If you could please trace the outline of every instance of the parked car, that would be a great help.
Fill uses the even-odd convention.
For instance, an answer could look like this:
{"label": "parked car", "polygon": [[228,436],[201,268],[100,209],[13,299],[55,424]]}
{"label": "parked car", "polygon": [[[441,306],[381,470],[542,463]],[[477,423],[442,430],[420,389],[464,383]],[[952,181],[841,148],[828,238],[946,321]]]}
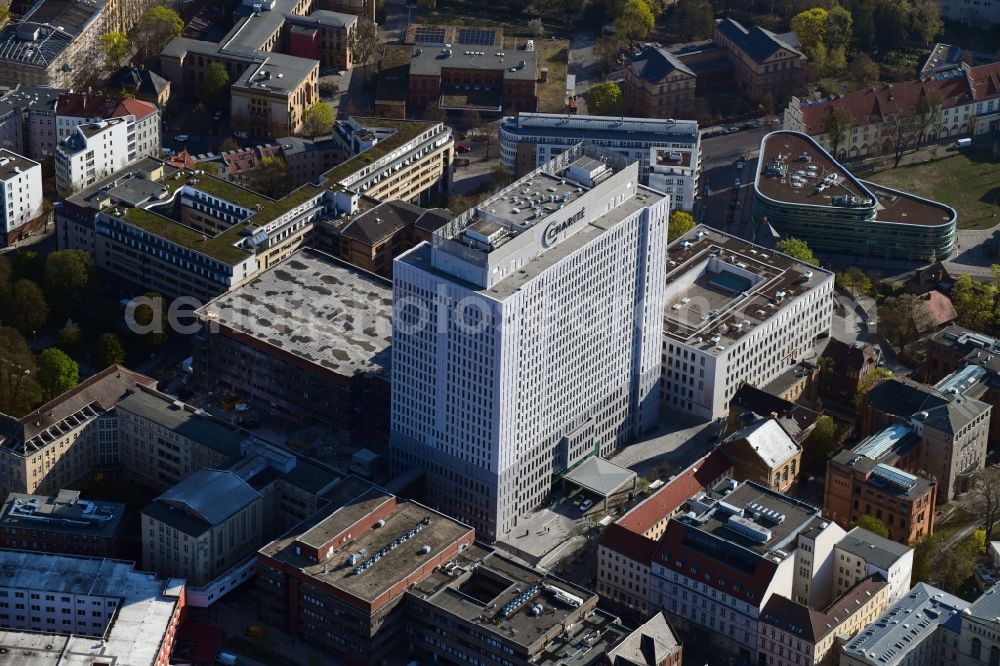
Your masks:
{"label": "parked car", "polygon": [[245,131],[237,131],[233,133],[236,138],[240,139],[245,140],[249,138],[249,133]]}
{"label": "parked car", "polygon": [[216,122],[217,121],[221,120],[222,116],[222,112],[221,111],[217,111],[213,113],[213,118]]}
{"label": "parked car", "polygon": [[735,126],[730,126],[725,128],[724,133],[727,134],[731,134],[739,132],[739,128]]}
{"label": "parked car", "polygon": [[466,144],[456,144],[456,151],[459,153],[467,153],[472,151],[471,147]]}
{"label": "parked car", "polygon": [[181,142],[185,142],[189,140],[189,136],[185,134],[179,134],[174,137],[175,141]]}
{"label": "parked car", "polygon": [[166,156],[171,156],[175,154],[175,151],[172,149],[167,147],[163,147],[162,149],[161,147],[161,155]]}
{"label": "parked car", "polygon": [[580,503],[580,507],[581,511],[585,512],[590,509],[593,505],[593,500],[587,499]]}
{"label": "parked car", "polygon": [[742,182],[741,178],[740,176],[736,176],[734,183],[735,187],[737,187],[741,186]]}
{"label": "parked car", "polygon": [[745,159],[741,158],[737,161],[736,165],[736,169],[740,169],[744,168],[745,164]]}

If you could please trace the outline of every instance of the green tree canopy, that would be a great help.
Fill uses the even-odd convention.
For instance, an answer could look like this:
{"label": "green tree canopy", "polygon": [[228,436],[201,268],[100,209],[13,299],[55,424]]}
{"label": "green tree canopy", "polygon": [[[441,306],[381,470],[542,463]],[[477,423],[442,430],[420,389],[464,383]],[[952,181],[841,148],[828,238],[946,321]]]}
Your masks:
{"label": "green tree canopy", "polygon": [[57,336],[57,342],[61,348],[72,350],[79,344],[81,332],[79,325],[71,321],[67,321],[63,328],[58,331]]}
{"label": "green tree canopy", "polygon": [[123,364],[125,360],[125,350],[118,336],[112,333],[105,333],[100,336],[98,343],[98,360],[102,367],[106,367],[117,364]]}
{"label": "green tree canopy", "polygon": [[675,210],[671,212],[668,225],[668,242],[671,242],[692,229],[696,226],[694,218],[690,213],[680,210]]}
{"label": "green tree canopy", "polygon": [[715,15],[714,10],[709,0],[678,0],[674,10],[674,29],[684,42],[711,37],[715,23]]}
{"label": "green tree canopy", "polygon": [[990,333],[996,329],[997,323],[994,317],[994,303],[997,291],[995,286],[974,280],[969,275],[963,275],[955,280],[950,296],[957,313],[957,324],[972,330]]}
{"label": "green tree canopy", "polygon": [[94,263],[90,253],[84,250],[70,249],[52,252],[44,262],[45,282],[46,290],[51,293],[58,292],[78,292],[88,285],[93,273]]}
{"label": "green tree canopy", "polygon": [[829,18],[829,14],[827,10],[820,7],[814,7],[798,14],[792,18],[791,23],[792,30],[798,38],[805,52],[812,57],[815,53],[819,45],[826,45],[826,41]]}
{"label": "green tree canopy", "polygon": [[593,115],[608,116],[619,116],[625,113],[625,103],[620,86],[614,82],[608,81],[595,84],[588,89],[586,97],[588,112]]}
{"label": "green tree canopy", "polygon": [[873,285],[871,278],[858,268],[853,266],[848,271],[836,274],[836,282],[837,286],[847,291],[854,297],[860,294],[867,294],[871,292]]}
{"label": "green tree canopy", "polygon": [[103,34],[100,38],[100,44],[105,56],[105,64],[116,69],[120,68],[124,58],[127,55],[129,43],[127,35],[122,32],[113,31]]}
{"label": "green tree canopy", "polygon": [[835,157],[839,157],[853,123],[853,117],[847,109],[840,107],[831,107],[826,115],[826,125],[829,144],[831,152]]}
{"label": "green tree canopy", "polygon": [[305,137],[316,137],[329,134],[332,128],[334,121],[334,114],[332,109],[328,104],[321,102],[317,102],[303,113],[303,120],[301,132]]}
{"label": "green tree canopy", "polygon": [[14,283],[7,314],[12,325],[24,335],[31,335],[45,324],[48,317],[49,309],[42,291],[34,281],[22,279]]}
{"label": "green tree canopy", "polygon": [[889,538],[889,531],[887,527],[882,521],[875,517],[870,515],[864,515],[854,522],[853,526],[865,529],[877,535],[885,538]]}
{"label": "green tree canopy", "polygon": [[20,417],[28,413],[41,400],[41,390],[37,382],[36,363],[35,357],[28,347],[24,337],[12,328],[0,326],[0,412],[15,417]]}
{"label": "green tree canopy", "polygon": [[38,357],[38,381],[41,386],[44,400],[48,401],[75,387],[79,381],[79,367],[75,361],[59,349],[53,347],[44,350]]}
{"label": "green tree canopy", "polygon": [[279,198],[287,193],[288,187],[287,164],[283,158],[274,156],[268,156],[263,158],[258,166],[251,172],[250,183],[250,188],[272,198]]}
{"label": "green tree canopy", "polygon": [[132,38],[133,42],[140,45],[140,49],[145,57],[162,51],[168,42],[181,34],[184,24],[177,12],[165,6],[159,5],[150,8],[134,27]]}
{"label": "green tree canopy", "polygon": [[779,241],[776,246],[779,251],[799,261],[817,266],[821,265],[805,241],[794,237],[789,238]]}
{"label": "green tree canopy", "polygon": [[829,10],[826,28],[825,41],[829,49],[842,49],[846,50],[850,45],[853,37],[853,20],[851,12],[845,8],[838,5],[833,7]]}
{"label": "green tree canopy", "polygon": [[229,76],[224,66],[217,61],[211,63],[206,70],[204,78],[199,86],[199,99],[207,108],[220,110],[225,106],[228,95],[230,81]]}
{"label": "green tree canopy", "polygon": [[879,67],[867,53],[862,52],[857,54],[851,62],[850,75],[855,84],[859,87],[867,87],[879,81],[880,73]]}
{"label": "green tree canopy", "polygon": [[614,22],[616,34],[619,38],[632,42],[647,39],[655,27],[655,17],[649,5],[645,0],[625,0],[622,13]]}
{"label": "green tree canopy", "polygon": [[360,17],[354,30],[348,38],[348,49],[355,64],[366,70],[379,46],[379,39],[376,24],[366,17]]}
{"label": "green tree canopy", "polygon": [[894,373],[889,369],[882,367],[877,367],[872,370],[863,378],[859,384],[857,392],[852,399],[852,404],[855,409],[859,410],[863,407],[866,394],[870,388],[881,382],[894,377]]}

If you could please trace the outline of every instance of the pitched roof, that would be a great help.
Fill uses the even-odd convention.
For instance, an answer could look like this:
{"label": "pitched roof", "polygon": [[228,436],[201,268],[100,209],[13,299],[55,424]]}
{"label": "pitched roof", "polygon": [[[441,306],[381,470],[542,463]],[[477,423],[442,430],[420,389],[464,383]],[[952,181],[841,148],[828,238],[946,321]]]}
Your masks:
{"label": "pitched roof", "polygon": [[616,524],[639,534],[644,534],[657,523],[678,509],[683,503],[703,490],[713,481],[722,476],[733,466],[721,450],[716,449],[707,456],[697,461],[645,500],[628,512]]}
{"label": "pitched roof", "polygon": [[149,102],[143,100],[132,98],[122,100],[113,112],[112,117],[122,117],[126,115],[133,115],[137,121],[142,120],[151,115],[159,111],[157,106]]}
{"label": "pitched roof", "polygon": [[105,118],[110,117],[116,106],[116,99],[112,97],[101,94],[77,92],[67,92],[59,96],[56,105],[56,114],[62,116],[84,117],[89,118],[94,117]]}
{"label": "pitched roof", "polygon": [[679,650],[680,644],[662,611],[657,613],[629,635],[615,647],[607,652],[607,658],[613,666],[657,666],[664,662],[666,658]]}
{"label": "pitched roof", "polygon": [[744,28],[741,24],[730,18],[717,21],[717,29],[727,38],[756,62],[760,63],[765,61],[777,51],[784,49],[804,57],[800,50],[774,33],[758,26],[753,26],[749,29]]}
{"label": "pitched roof", "polygon": [[191,532],[188,518],[193,518],[203,524],[203,528],[197,534],[212,526],[217,526],[262,496],[234,472],[201,468],[162,494],[154,501],[153,505],[162,504],[169,508],[165,515],[162,511],[155,517],[169,524],[173,522],[168,516],[173,513],[183,513],[188,516],[174,526],[190,534]]}
{"label": "pitched roof", "polygon": [[937,290],[932,290],[924,293],[919,296],[926,309],[929,320],[920,333],[936,329],[956,319],[957,315],[956,309],[949,298],[944,294]]}
{"label": "pitched roof", "polygon": [[142,66],[138,67],[124,66],[109,77],[110,84],[123,88],[156,96],[163,92],[170,83],[155,72]]}
{"label": "pitched roof", "polygon": [[1000,582],[990,588],[985,592],[964,611],[968,615],[994,624],[1000,616]]}
{"label": "pitched roof", "polygon": [[630,61],[629,66],[638,77],[657,84],[676,70],[691,76],[695,76],[694,72],[678,58],[664,49],[651,47],[644,50]]}
{"label": "pitched roof", "polygon": [[649,565],[657,546],[656,540],[648,538],[640,533],[634,532],[616,523],[611,523],[603,532],[600,539],[600,545],[615,552],[619,553],[624,557],[633,561]]}
{"label": "pitched roof", "polygon": [[776,414],[780,424],[796,441],[801,441],[814,424],[820,415],[814,411],[756,387],[749,384],[743,384],[732,397],[729,408],[738,407],[748,412],[763,416]]}
{"label": "pitched roof", "polygon": [[446,209],[436,208],[426,209],[414,223],[414,227],[424,230],[428,232],[432,232],[443,226],[448,222],[455,217],[455,214]]}
{"label": "pitched roof", "polygon": [[636,478],[636,473],[599,457],[591,457],[565,475],[564,479],[582,487],[589,491],[604,497],[608,497]]}
{"label": "pitched roof", "polygon": [[196,163],[193,157],[186,149],[182,149],[181,151],[169,157],[166,161],[167,164],[178,168],[186,167],[187,168],[193,169]]}
{"label": "pitched roof", "polygon": [[867,343],[848,343],[831,337],[821,356],[833,359],[835,374],[840,374],[848,370],[860,371],[867,364],[875,361],[879,355],[877,346]]}
{"label": "pitched roof", "polygon": [[901,558],[912,550],[909,546],[880,536],[870,531],[860,527],[855,527],[846,534],[835,546],[840,549],[862,558],[865,562],[882,570],[886,571]]}
{"label": "pitched roof", "polygon": [[735,432],[727,438],[726,443],[730,444],[745,440],[762,462],[770,468],[778,467],[801,449],[774,418],[762,418],[757,421]]}
{"label": "pitched roof", "polygon": [[916,413],[946,404],[947,400],[934,388],[916,382],[907,378],[893,377],[874,386],[867,392],[867,403],[873,409],[902,418],[908,418]]}
{"label": "pitched roof", "polygon": [[398,199],[381,203],[357,216],[342,228],[342,236],[373,245],[415,222],[424,212],[423,208]]}
{"label": "pitched roof", "polygon": [[822,611],[815,610],[778,594],[772,595],[761,612],[761,622],[778,628],[813,644],[820,641],[839,626],[853,614],[863,609],[866,602],[881,589],[887,585],[886,580],[877,574],[860,581]]}

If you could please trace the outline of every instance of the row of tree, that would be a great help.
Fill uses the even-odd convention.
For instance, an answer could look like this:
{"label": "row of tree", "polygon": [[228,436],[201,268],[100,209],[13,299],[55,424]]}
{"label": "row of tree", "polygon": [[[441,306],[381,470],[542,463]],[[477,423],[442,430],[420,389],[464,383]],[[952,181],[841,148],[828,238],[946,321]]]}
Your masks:
{"label": "row of tree", "polygon": [[184,24],[178,13],[162,4],[150,8],[136,24],[129,34],[117,31],[107,32],[101,36],[100,41],[105,57],[105,65],[112,66],[117,69],[122,66],[123,62],[133,45],[137,47],[140,57],[146,59],[159,53],[169,41],[181,34]]}

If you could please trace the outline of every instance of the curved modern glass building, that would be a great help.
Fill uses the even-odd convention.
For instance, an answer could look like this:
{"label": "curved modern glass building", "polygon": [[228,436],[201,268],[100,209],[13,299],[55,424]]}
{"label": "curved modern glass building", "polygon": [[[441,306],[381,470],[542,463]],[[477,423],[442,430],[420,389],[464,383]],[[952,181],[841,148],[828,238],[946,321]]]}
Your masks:
{"label": "curved modern glass building", "polygon": [[954,248],[957,212],[946,205],[874,183],[857,179],[808,135],[789,131],[775,131],[763,137],[754,188],[753,217],[755,223],[768,223],[783,236],[801,238],[816,252],[868,257],[932,262],[948,256]]}

